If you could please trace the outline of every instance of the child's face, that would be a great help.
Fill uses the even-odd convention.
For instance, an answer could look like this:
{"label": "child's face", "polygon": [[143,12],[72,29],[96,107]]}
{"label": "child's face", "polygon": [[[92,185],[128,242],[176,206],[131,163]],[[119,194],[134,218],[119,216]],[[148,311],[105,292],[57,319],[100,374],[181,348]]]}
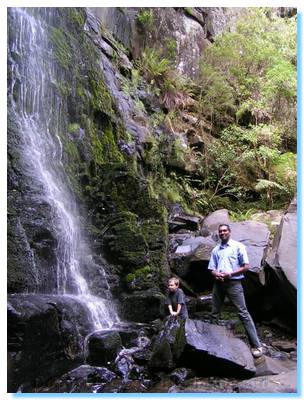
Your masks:
{"label": "child's face", "polygon": [[168,288],[170,292],[175,292],[177,290],[178,286],[178,285],[175,284],[177,283],[171,282],[168,283]]}

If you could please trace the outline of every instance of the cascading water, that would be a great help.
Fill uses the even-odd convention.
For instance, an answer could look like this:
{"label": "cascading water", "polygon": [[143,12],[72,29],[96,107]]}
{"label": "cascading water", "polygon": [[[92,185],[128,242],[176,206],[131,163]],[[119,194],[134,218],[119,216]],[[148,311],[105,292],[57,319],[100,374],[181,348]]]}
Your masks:
{"label": "cascading water", "polygon": [[63,148],[59,134],[66,125],[64,100],[54,88],[60,72],[54,61],[54,55],[49,45],[46,26],[46,21],[53,18],[54,8],[41,9],[37,12],[26,8],[12,8],[8,10],[13,21],[10,25],[9,68],[8,72],[10,77],[9,92],[9,107],[22,138],[21,154],[26,171],[41,188],[45,202],[51,206],[53,225],[57,241],[56,258],[57,286],[52,293],[72,297],[88,308],[93,329],[103,329],[111,327],[114,323],[118,322],[118,318],[109,301],[92,295],[87,282],[81,271],[83,260],[90,254],[90,250],[82,237],[80,227],[80,219],[76,203],[63,163]]}

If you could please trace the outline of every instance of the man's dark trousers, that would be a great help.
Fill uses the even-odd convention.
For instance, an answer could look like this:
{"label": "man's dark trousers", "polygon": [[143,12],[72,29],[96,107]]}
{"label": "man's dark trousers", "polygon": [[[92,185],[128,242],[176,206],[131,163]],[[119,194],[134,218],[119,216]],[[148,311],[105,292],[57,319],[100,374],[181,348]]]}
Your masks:
{"label": "man's dark trousers", "polygon": [[239,317],[243,324],[248,336],[251,346],[256,348],[261,346],[260,341],[259,341],[254,323],[248,311],[246,306],[242,284],[240,280],[228,280],[223,282],[215,281],[214,283],[212,295],[212,310],[211,314],[212,318],[217,319],[219,318],[222,306],[226,295],[237,309]]}

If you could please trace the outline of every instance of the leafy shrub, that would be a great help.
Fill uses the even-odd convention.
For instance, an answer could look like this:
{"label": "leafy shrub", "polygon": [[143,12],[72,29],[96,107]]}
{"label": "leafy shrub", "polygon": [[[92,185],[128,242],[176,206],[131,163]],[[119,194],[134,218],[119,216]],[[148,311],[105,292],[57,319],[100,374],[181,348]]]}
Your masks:
{"label": "leafy shrub", "polygon": [[180,75],[174,68],[170,60],[162,56],[161,50],[147,47],[143,52],[140,59],[138,60],[136,64],[142,75],[146,79],[154,93],[159,96],[162,103],[167,109],[171,110],[179,108],[183,108],[193,103],[191,81],[188,79]]}
{"label": "leafy shrub", "polygon": [[147,29],[151,29],[153,27],[154,23],[154,18],[153,11],[149,9],[141,9],[137,16],[137,20],[143,28]]}
{"label": "leafy shrub", "polygon": [[242,125],[279,122],[284,124],[290,136],[295,135],[296,83],[296,23],[295,18],[284,19],[272,13],[267,9],[257,8],[255,9],[248,9],[246,14],[240,19],[235,30],[216,37],[215,42],[207,48],[200,66],[201,76],[200,80],[201,90],[199,112],[210,119],[214,123],[212,128],[216,130],[227,126],[232,120],[236,120]]}

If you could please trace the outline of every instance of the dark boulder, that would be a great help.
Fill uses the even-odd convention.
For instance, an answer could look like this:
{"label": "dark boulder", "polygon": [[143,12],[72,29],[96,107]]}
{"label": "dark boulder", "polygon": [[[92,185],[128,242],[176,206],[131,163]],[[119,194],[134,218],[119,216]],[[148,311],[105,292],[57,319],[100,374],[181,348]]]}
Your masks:
{"label": "dark boulder", "polygon": [[131,321],[145,323],[150,322],[156,319],[164,316],[164,304],[165,296],[157,290],[153,289],[142,291],[136,291],[132,293],[128,294],[123,294],[121,301],[122,313],[124,318]]}
{"label": "dark boulder", "polygon": [[87,359],[90,364],[98,366],[104,366],[114,361],[118,354],[122,348],[122,344],[121,339],[119,332],[110,330],[111,331],[105,331],[93,332],[87,339]]}
{"label": "dark boulder", "polygon": [[74,369],[63,375],[54,382],[49,389],[48,392],[70,393],[74,392],[79,393],[89,393],[98,391],[101,392],[105,385],[113,381],[117,377],[115,373],[103,367],[98,367],[87,365],[82,365],[75,369]]}
{"label": "dark boulder", "polygon": [[175,233],[169,234],[169,249],[170,253],[174,253],[178,246],[182,245],[185,240],[193,237],[193,233],[191,232],[187,232],[189,233]]}
{"label": "dark boulder", "polygon": [[242,341],[234,337],[231,332],[226,327],[206,323],[201,321],[187,319],[185,327],[186,341],[186,345],[180,361],[186,366],[191,367],[199,373],[203,375],[232,376],[241,378],[252,377],[255,373],[255,367],[251,353],[247,345]]}
{"label": "dark boulder", "polygon": [[285,325],[295,333],[297,325],[297,234],[297,223],[296,200],[293,200],[289,208],[283,217],[274,238],[272,248],[266,259],[266,264],[264,269],[266,282],[266,287],[269,299],[268,303],[271,309],[271,317],[278,319]]}
{"label": "dark boulder", "polygon": [[[267,257],[266,262],[276,273],[282,283],[282,286],[286,285],[286,291],[292,292],[290,286],[292,286],[296,291],[297,287],[297,259],[296,255],[297,249],[297,206],[296,199],[294,199],[284,216],[282,217],[280,225],[275,235],[273,242],[271,251]],[[294,296],[296,293],[294,290]],[[294,298],[295,302],[296,298]]]}
{"label": "dark boulder", "polygon": [[169,317],[166,321],[163,329],[156,338],[152,351],[152,356],[149,365],[150,369],[167,370],[171,370],[176,367],[181,366],[191,368],[199,375],[208,376],[212,375],[245,378],[254,376],[256,370],[254,364],[252,355],[247,345],[242,341],[234,337],[231,331],[224,327],[207,323],[201,321],[188,319],[185,323],[178,318],[173,317]]}
{"label": "dark boulder", "polygon": [[194,289],[198,291],[209,289],[211,289],[213,281],[209,272],[207,269],[210,256],[212,250],[216,244],[210,236],[208,237],[199,236],[186,237],[184,241],[178,246],[173,254],[171,254],[170,258],[173,270],[176,274],[192,284]]}
{"label": "dark boulder", "polygon": [[201,218],[200,217],[185,215],[179,215],[177,216],[172,217],[174,218],[169,218],[168,222],[169,228],[169,232],[176,232],[181,229],[186,229],[192,231],[199,231]]}
{"label": "dark boulder", "polygon": [[152,355],[149,363],[149,367],[154,370],[169,370],[174,368],[184,349],[185,343],[185,331],[184,322],[179,318],[173,316],[169,316],[165,321],[163,328],[156,338],[152,350]]}
{"label": "dark boulder", "polygon": [[48,380],[65,372],[81,362],[83,358],[83,341],[90,328],[86,307],[75,299],[67,296],[37,295],[33,294],[19,295],[8,295],[8,352],[10,356],[8,390],[15,393],[20,386],[26,386],[29,390],[43,384]]}

